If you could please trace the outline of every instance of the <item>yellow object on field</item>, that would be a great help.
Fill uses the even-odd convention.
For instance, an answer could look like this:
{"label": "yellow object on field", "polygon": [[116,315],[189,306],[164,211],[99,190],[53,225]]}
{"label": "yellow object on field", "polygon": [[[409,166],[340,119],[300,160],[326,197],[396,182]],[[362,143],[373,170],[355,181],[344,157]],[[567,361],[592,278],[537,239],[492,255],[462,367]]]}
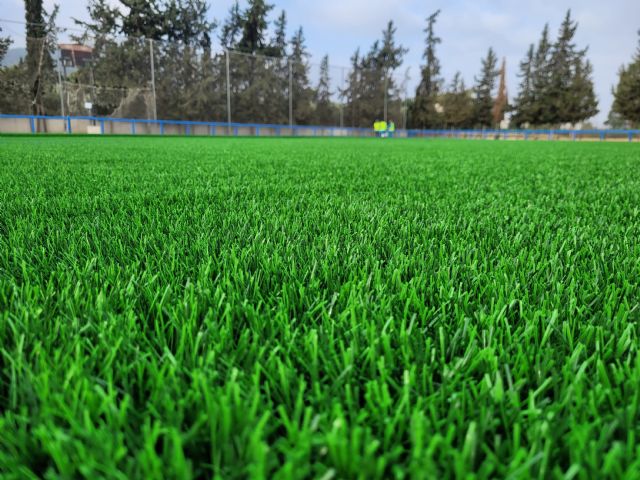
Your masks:
{"label": "yellow object on field", "polygon": [[391,132],[395,132],[395,124],[393,121],[389,123],[388,131]]}

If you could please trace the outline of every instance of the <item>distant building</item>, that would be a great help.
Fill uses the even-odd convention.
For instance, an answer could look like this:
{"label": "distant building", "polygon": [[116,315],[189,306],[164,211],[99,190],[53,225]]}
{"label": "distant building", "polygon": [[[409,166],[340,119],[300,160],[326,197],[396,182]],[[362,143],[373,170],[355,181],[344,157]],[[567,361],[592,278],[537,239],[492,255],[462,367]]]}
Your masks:
{"label": "distant building", "polygon": [[92,56],[93,48],[85,45],[77,44],[59,44],[58,46],[60,50],[61,60],[64,67],[68,67],[77,68],[85,66],[91,60]]}

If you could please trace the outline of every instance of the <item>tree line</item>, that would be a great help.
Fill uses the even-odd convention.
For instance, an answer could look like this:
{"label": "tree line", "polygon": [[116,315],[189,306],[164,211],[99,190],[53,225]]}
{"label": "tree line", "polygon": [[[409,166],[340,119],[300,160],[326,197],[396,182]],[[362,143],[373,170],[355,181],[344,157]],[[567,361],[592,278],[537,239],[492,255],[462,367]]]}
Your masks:
{"label": "tree line", "polygon": [[[323,56],[317,74],[312,81],[310,58],[302,26],[289,37],[286,11],[272,18],[273,5],[264,0],[248,0],[244,8],[236,1],[221,24],[210,20],[207,0],[89,0],[87,21],[74,20],[85,33],[75,36],[77,43],[91,43],[93,50],[91,61],[67,74],[64,86],[67,108],[80,110],[85,100],[92,100],[94,114],[101,115],[223,121],[227,120],[227,73],[230,80],[231,117],[234,122],[286,124],[291,116],[295,124],[338,125],[368,127],[377,119],[387,118],[409,128],[498,128],[507,116],[512,127],[576,125],[599,113],[587,48],[576,46],[575,37],[578,26],[568,10],[555,39],[546,24],[537,43],[531,44],[519,66],[519,89],[511,101],[507,95],[506,65],[493,48],[489,48],[472,86],[468,87],[458,71],[447,84],[442,76],[438,50],[442,40],[437,34],[438,10],[426,19],[424,51],[419,82],[412,96],[406,90],[407,76],[402,80],[401,68],[408,49],[396,41],[397,28],[391,20],[365,53],[358,48],[351,57],[349,69],[332,72],[328,55]],[[17,65],[0,68],[0,86],[6,93],[0,101],[0,111],[7,113],[61,114],[58,70],[55,57],[56,9],[47,14],[40,0],[25,0],[27,55]],[[640,46],[631,63],[620,68],[609,125],[626,128],[640,124]],[[0,37],[0,61],[10,46],[10,39]],[[156,82],[151,83],[152,57]]]}

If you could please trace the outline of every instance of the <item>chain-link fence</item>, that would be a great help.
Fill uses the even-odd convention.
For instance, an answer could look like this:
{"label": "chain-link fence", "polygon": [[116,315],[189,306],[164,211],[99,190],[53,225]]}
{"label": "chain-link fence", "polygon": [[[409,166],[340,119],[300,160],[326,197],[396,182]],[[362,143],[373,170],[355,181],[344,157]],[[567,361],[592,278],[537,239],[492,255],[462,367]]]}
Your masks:
{"label": "chain-link fence", "polygon": [[378,69],[349,68],[332,65],[326,57],[317,62],[309,58],[271,57],[221,49],[136,38],[124,38],[75,36],[28,39],[9,32],[12,44],[0,68],[0,113],[75,116],[93,116],[117,118],[179,120],[300,126],[309,125],[339,127],[371,127],[375,120],[389,119],[400,128],[406,126],[407,80]]}

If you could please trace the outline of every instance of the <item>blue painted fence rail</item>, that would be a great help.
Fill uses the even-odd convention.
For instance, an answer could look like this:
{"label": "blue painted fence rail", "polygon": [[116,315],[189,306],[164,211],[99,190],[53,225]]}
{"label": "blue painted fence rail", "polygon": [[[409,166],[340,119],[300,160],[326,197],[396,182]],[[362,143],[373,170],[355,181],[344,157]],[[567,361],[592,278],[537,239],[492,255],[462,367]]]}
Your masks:
{"label": "blue painted fence rail", "polygon": [[[244,123],[211,122],[195,121],[166,120],[133,119],[89,116],[55,116],[0,114],[0,118],[17,119],[28,119],[31,133],[37,133],[36,120],[61,120],[65,122],[65,129],[68,134],[72,133],[72,121],[82,120],[94,122],[99,125],[101,134],[105,134],[105,126],[106,122],[129,124],[131,134],[137,134],[136,124],[153,125],[158,126],[160,135],[165,134],[166,126],[184,126],[186,135],[191,135],[193,126],[203,126],[208,127],[209,135],[213,136],[219,133],[219,129],[226,129],[227,133],[231,132],[237,136],[240,128],[247,128],[254,129],[254,136],[260,136],[261,129],[273,129],[276,135],[280,135],[283,129],[289,130],[294,135],[301,131],[310,132],[315,137],[320,130],[330,132],[333,136],[337,131],[368,136],[373,136],[373,131],[368,128],[306,125],[295,125]],[[483,130],[477,129],[456,130],[436,129],[423,130],[415,129],[399,130],[396,133],[409,138],[422,137],[439,137],[462,138],[468,137],[497,138],[507,139],[514,136],[522,136],[526,141],[531,135],[546,136],[550,141],[555,137],[570,137],[573,141],[582,136],[598,137],[601,141],[609,137],[625,137],[631,142],[636,138],[640,139],[640,130],[609,130],[597,129],[581,130],[559,129],[513,129],[503,130],[487,129]]]}

